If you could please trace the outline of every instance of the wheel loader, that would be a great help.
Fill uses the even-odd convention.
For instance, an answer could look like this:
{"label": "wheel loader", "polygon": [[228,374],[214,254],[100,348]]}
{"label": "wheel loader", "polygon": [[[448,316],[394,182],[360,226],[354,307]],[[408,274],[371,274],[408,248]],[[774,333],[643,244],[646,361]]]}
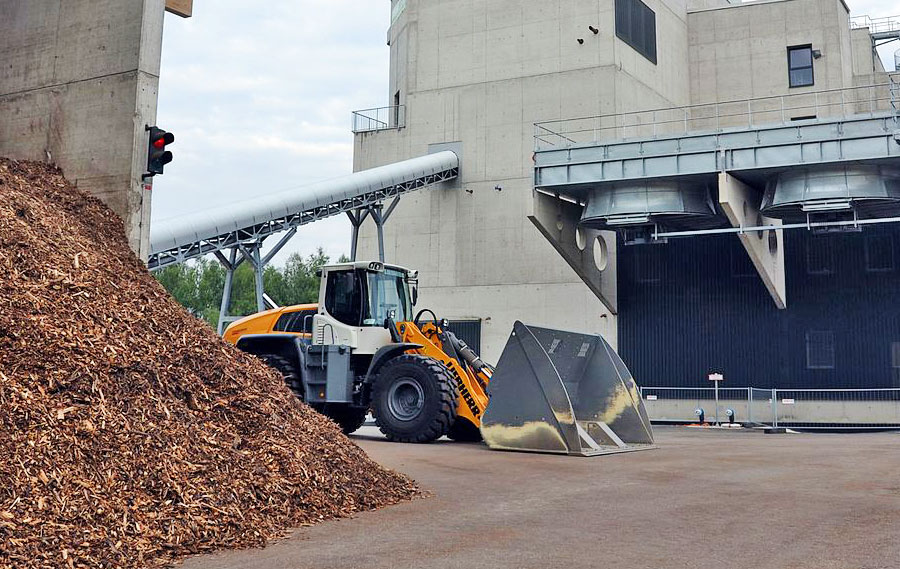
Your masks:
{"label": "wheel loader", "polygon": [[486,363],[428,308],[413,312],[417,301],[418,271],[379,262],[351,262],[322,267],[318,304],[303,305],[260,312],[232,323],[224,333],[225,340],[260,358],[281,372],[288,386],[298,397],[339,424],[347,434],[359,429],[370,411],[379,429],[391,441],[426,443],[445,436],[460,441],[485,440],[491,448],[587,455],[652,448],[652,431],[634,380],[616,354],[601,337],[534,327],[517,322],[496,368]]}

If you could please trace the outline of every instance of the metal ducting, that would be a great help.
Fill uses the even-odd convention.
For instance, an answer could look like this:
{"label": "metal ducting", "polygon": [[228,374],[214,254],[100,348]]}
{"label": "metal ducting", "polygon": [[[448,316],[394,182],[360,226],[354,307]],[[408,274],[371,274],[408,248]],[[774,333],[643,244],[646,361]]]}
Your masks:
{"label": "metal ducting", "polygon": [[766,216],[791,221],[804,221],[811,215],[855,215],[861,218],[889,217],[900,214],[900,169],[873,165],[848,165],[836,167],[817,169],[793,169],[782,173],[768,182],[760,211]]}
{"label": "metal ducting", "polygon": [[582,226],[597,229],[609,229],[658,223],[665,226],[699,229],[718,226],[723,223],[716,209],[711,185],[697,182],[657,180],[637,180],[633,183],[614,184],[593,190],[588,195],[581,221]]}

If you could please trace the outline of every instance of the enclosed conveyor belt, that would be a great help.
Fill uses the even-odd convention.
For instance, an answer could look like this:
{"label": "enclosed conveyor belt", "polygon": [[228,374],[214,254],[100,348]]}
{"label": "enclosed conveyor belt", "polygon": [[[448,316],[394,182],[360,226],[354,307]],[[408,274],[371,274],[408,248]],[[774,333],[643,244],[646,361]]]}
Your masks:
{"label": "enclosed conveyor belt", "polygon": [[328,217],[374,205],[386,199],[421,189],[432,184],[457,178],[459,170],[459,158],[452,150],[437,153],[378,167],[296,189],[256,197],[252,199],[211,208],[190,214],[155,222],[150,231],[151,251],[148,266],[151,270],[178,263],[213,252],[236,247],[245,242],[258,241],[270,235]]}

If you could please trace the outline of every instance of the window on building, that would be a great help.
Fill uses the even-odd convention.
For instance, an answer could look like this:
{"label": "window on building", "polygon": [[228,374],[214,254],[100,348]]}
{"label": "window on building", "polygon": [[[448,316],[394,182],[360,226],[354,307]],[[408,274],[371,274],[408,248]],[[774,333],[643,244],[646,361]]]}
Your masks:
{"label": "window on building", "polygon": [[866,236],[864,241],[866,268],[867,272],[890,272],[894,270],[894,248],[892,235],[888,234],[872,234]]}
{"label": "window on building", "polygon": [[809,331],[806,335],[807,361],[807,369],[833,369],[835,366],[835,354],[834,335],[833,331]]}
{"label": "window on building", "polygon": [[640,0],[615,0],[615,25],[617,37],[633,48],[653,63],[657,64],[657,51],[656,36],[655,13]]}
{"label": "window on building", "polygon": [[401,124],[402,117],[401,116],[401,91],[397,91],[394,96],[393,101],[393,106],[392,127],[399,128],[406,125]]}
{"label": "window on building", "polygon": [[807,239],[807,272],[811,275],[826,275],[834,273],[834,241],[830,236],[824,235],[810,235]]}
{"label": "window on building", "polygon": [[789,81],[790,87],[797,87],[810,86],[814,84],[813,60],[813,51],[810,45],[804,46],[796,46],[788,48],[788,57]]}

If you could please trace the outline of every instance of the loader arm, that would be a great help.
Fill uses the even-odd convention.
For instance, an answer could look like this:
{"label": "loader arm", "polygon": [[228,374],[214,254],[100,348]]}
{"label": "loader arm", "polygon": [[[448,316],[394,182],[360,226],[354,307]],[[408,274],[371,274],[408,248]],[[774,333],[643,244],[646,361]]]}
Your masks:
{"label": "loader arm", "polygon": [[419,326],[414,322],[408,322],[395,323],[397,332],[404,343],[417,344],[422,347],[409,350],[406,352],[427,356],[443,363],[456,379],[459,396],[458,417],[464,418],[479,428],[481,424],[481,418],[489,402],[487,387],[491,379],[492,368],[487,365],[474,365],[470,363],[452,347],[454,337],[451,332],[444,330],[430,321]]}

